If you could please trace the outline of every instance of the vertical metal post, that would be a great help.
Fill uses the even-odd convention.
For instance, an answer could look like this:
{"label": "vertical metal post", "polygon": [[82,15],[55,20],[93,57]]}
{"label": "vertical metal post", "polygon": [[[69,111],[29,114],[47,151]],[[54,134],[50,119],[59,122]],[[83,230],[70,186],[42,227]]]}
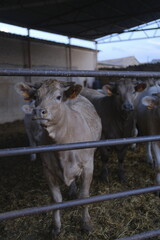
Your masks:
{"label": "vertical metal post", "polygon": [[[68,37],[69,43],[69,49],[68,47],[69,51],[69,70],[73,69],[72,68],[72,54],[71,43],[71,39],[72,38]],[[72,77],[69,77],[69,81],[72,81]]]}
{"label": "vertical metal post", "polygon": [[96,57],[96,66],[95,70],[98,70],[98,58],[97,60],[98,56],[97,51],[98,51],[98,47],[97,46],[98,42],[96,41],[95,42]]}
{"label": "vertical metal post", "polygon": [[[27,53],[28,59],[28,66],[29,70],[31,67],[31,49],[30,34],[30,29],[27,29],[28,33],[27,38],[28,36],[27,47],[27,52],[28,54]],[[26,80],[27,82],[31,82],[31,76],[28,76]]]}
{"label": "vertical metal post", "polygon": [[[98,43],[99,42],[95,41],[95,51],[96,51],[95,55],[96,53],[95,62],[96,60],[95,65],[96,66],[95,69],[97,72],[98,70],[98,53],[97,55],[98,49]],[[95,89],[100,88],[101,90],[102,85],[101,80],[100,82],[99,77],[95,77],[94,84],[94,88],[97,88]]]}

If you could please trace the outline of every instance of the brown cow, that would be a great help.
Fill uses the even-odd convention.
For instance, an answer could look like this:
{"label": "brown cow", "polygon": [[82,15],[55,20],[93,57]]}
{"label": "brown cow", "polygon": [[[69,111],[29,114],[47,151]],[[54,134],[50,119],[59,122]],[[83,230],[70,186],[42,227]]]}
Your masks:
{"label": "brown cow", "polygon": [[[92,102],[96,109],[101,119],[102,123],[102,139],[111,139],[133,137],[135,134],[135,129],[134,106],[134,102],[138,94],[138,92],[142,91],[146,87],[146,83],[135,83],[137,82],[132,83],[132,81],[128,79],[122,79],[114,83],[108,84],[103,86],[103,90],[107,93],[105,95],[95,90],[91,89],[84,88],[81,94],[86,97]],[[119,165],[119,170],[118,174],[121,181],[125,181],[123,166],[124,159],[128,145],[118,145],[114,147],[117,153]],[[101,175],[104,181],[108,180],[108,164],[109,152],[107,147],[101,148],[101,156],[103,163],[103,169]]]}
{"label": "brown cow", "polygon": [[[62,83],[56,80],[48,79],[50,80],[43,81],[41,86],[37,89],[24,83],[21,83],[16,86],[17,91],[28,100],[35,99],[35,106],[32,113],[34,119],[38,120],[43,128],[43,133],[40,137],[39,144],[45,144],[54,143],[61,144],[78,142],[93,141],[99,140],[101,135],[101,121],[93,105],[84,97],[79,94],[81,90],[81,86],[72,84],[66,91]],[[93,173],[93,163],[95,148],[90,148],[88,149],[84,149],[41,153],[41,155],[43,160],[44,168],[52,196],[55,202],[62,202],[62,197],[60,189],[61,184],[64,183],[69,186],[74,182],[77,177],[81,176],[81,182],[79,198],[85,198],[89,196],[89,191]],[[60,232],[61,224],[59,209],[53,213],[53,221],[54,225],[53,232],[53,238]],[[89,231],[91,228],[90,218],[87,205],[85,206],[82,213],[83,219],[83,229]]]}

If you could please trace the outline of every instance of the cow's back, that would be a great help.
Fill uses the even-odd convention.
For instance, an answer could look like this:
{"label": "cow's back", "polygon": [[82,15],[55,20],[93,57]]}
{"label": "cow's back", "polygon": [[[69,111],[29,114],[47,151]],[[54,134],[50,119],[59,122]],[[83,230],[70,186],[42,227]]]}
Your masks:
{"label": "cow's back", "polygon": [[84,88],[82,92],[82,95],[86,96],[92,103],[101,119],[102,123],[103,135],[106,139],[114,138],[129,137],[132,135],[133,126],[134,122],[134,112],[125,113],[121,108],[121,105],[116,96],[108,96],[98,92],[96,90],[88,89]]}
{"label": "cow's back", "polygon": [[[91,138],[91,140],[99,140],[101,135],[101,128],[102,130],[101,124],[101,120],[97,113],[96,109],[95,108],[91,102],[86,98],[82,96],[79,95],[75,101],[73,105],[73,102],[72,105],[70,107],[75,111],[79,113],[80,115],[84,120],[88,126],[90,130]],[[83,134],[85,134],[84,132]]]}

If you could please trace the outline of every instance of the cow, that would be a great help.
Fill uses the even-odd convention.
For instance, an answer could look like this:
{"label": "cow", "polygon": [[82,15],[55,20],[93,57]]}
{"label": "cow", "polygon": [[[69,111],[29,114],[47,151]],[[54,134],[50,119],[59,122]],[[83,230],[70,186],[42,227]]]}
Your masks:
{"label": "cow", "polygon": [[[39,142],[40,136],[41,135],[43,131],[42,127],[39,123],[39,122],[32,119],[32,109],[34,105],[34,101],[30,101],[29,104],[27,104],[23,105],[22,110],[25,112],[24,121],[25,130],[29,141],[30,146],[32,147],[36,147],[38,142]],[[37,160],[36,159],[36,154],[34,153],[32,153],[30,157],[31,161]]]}
{"label": "cow", "polygon": [[[139,92],[144,90],[146,86],[146,83],[141,83],[133,82],[129,79],[121,79],[114,83],[107,84],[103,86],[103,90],[107,94],[105,95],[95,90],[91,89],[84,88],[81,94],[86,97],[92,102],[96,109],[101,119],[102,123],[102,139],[108,139],[125,138],[135,136],[136,133],[134,105],[134,102]],[[113,148],[116,150],[119,165],[118,170],[118,175],[121,182],[125,182],[124,170],[123,163],[127,148],[127,145],[118,145]],[[109,152],[107,147],[101,147],[100,149],[103,165],[102,169],[101,176],[104,181],[108,181],[108,166]]]}
{"label": "cow", "polygon": [[[53,79],[49,79],[42,82],[41,86],[37,88],[34,86],[28,85],[25,83],[20,83],[16,85],[17,92],[24,97],[24,99],[36,101],[32,113],[32,118],[39,122],[43,129],[43,134],[40,135],[39,144],[61,144],[90,141],[96,141],[100,139],[102,126],[101,125],[101,121],[93,105],[84,97],[79,94],[81,90],[82,86],[75,84],[70,84],[67,89],[62,82]],[[84,198],[89,197],[89,191],[93,173],[93,164],[95,148],[86,148],[88,149],[83,149],[41,153],[41,156],[45,172],[53,199],[57,203],[62,201],[62,196],[60,188],[62,183],[68,186],[72,185],[76,179],[81,176],[81,181],[79,194],[79,198]],[[54,239],[60,232],[61,226],[60,211],[56,210],[53,214],[53,228],[52,235]],[[86,231],[91,231],[92,226],[88,210],[88,206],[84,206],[82,212],[82,228]]]}
{"label": "cow", "polygon": [[[160,135],[160,124],[159,126],[160,118],[160,86],[156,84],[155,85],[147,88],[139,97],[137,101],[136,108],[136,114],[137,124],[140,136],[145,136]],[[147,145],[147,161],[152,164],[154,163],[156,170],[156,182],[159,186],[160,184],[160,142],[158,141],[156,142],[149,142]],[[154,160],[153,158],[152,153],[153,151],[154,156]],[[158,194],[159,194],[160,197],[160,191]]]}
{"label": "cow", "polygon": [[[144,91],[140,93],[136,99],[135,104],[135,108],[136,112],[140,110],[141,108],[144,109],[144,106],[142,102],[142,98],[148,95],[152,96],[153,93],[153,95],[159,92],[160,90],[159,84],[159,80],[156,80],[156,81],[153,79],[149,79],[145,81],[147,85],[147,86]],[[146,145],[146,159],[148,164],[153,165],[154,162],[153,159],[151,147],[151,142],[147,142]],[[138,129],[138,133],[137,135],[141,136],[143,135],[141,131],[143,131],[138,127],[138,123],[136,123],[137,129]]]}

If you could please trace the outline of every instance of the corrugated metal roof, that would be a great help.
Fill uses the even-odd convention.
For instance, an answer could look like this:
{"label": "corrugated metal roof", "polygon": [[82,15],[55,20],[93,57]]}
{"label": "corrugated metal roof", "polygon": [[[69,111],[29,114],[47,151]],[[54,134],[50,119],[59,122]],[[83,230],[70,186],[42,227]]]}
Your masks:
{"label": "corrugated metal roof", "polygon": [[71,0],[42,0],[7,0],[9,1],[2,0],[0,3],[0,21],[25,27],[64,35],[71,37],[75,37],[83,39],[93,40],[114,33],[122,33],[126,29],[148,22],[155,20],[160,18],[160,1],[156,0],[136,0],[132,1],[120,0]]}
{"label": "corrugated metal roof", "polygon": [[125,67],[134,65],[138,65],[140,64],[138,60],[133,56],[128,56],[130,57],[125,57],[121,58],[113,59],[101,61],[98,62],[98,64],[104,66],[104,67],[108,65],[111,66],[116,66]]}

